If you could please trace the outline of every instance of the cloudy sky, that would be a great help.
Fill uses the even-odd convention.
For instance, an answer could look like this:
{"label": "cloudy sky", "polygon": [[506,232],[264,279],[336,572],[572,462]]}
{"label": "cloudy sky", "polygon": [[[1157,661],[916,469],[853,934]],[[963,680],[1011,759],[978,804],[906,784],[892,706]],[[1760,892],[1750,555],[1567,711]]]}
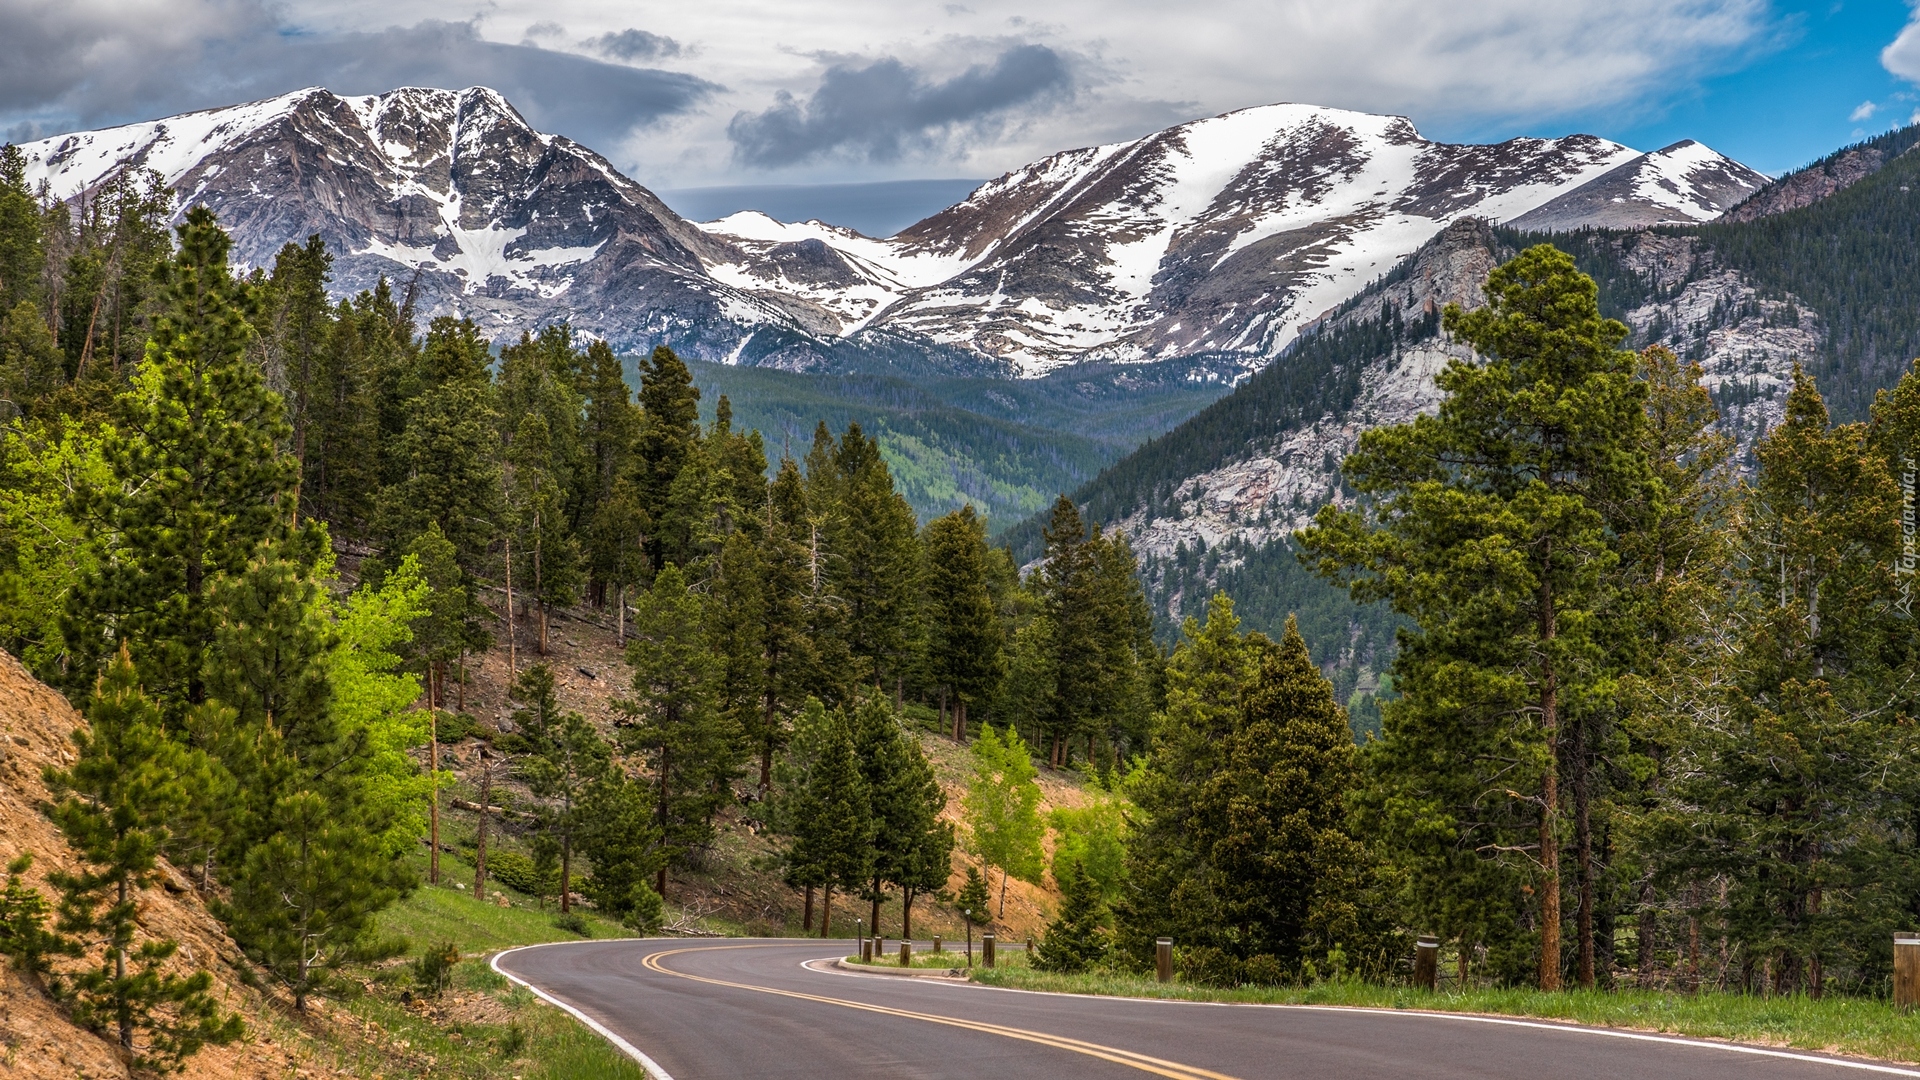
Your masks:
{"label": "cloudy sky", "polygon": [[648,185],[669,188],[990,176],[1054,150],[1136,136],[1185,119],[1282,99],[1409,115],[1428,137],[1475,141],[1586,130],[1649,150],[1691,136],[1771,173],[1791,168],[1847,141],[1912,120],[1920,109],[1920,22],[1906,4],[1748,0],[1616,0],[1607,4],[1526,0],[1106,0],[704,0],[666,4],[584,0],[494,0],[462,5],[415,0],[0,0],[0,134],[22,139],[242,101],[318,83],[347,94],[383,91],[399,85],[491,85],[503,91],[538,125],[597,147]]}

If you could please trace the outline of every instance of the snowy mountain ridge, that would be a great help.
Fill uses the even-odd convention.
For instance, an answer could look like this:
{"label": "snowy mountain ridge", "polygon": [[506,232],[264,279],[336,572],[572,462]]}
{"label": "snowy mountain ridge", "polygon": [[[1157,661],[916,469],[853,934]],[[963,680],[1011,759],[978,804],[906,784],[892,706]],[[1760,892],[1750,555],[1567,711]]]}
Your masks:
{"label": "snowy mountain ridge", "polygon": [[352,98],[313,88],[258,102],[24,144],[32,179],[63,200],[83,197],[125,168],[154,168],[186,205],[208,204],[234,233],[237,260],[266,266],[280,246],[318,232],[336,253],[335,290],[353,292],[383,276],[415,283],[423,312],[472,316],[495,339],[559,318],[630,351],[665,342],[702,359],[804,370],[829,365],[838,342],[877,336],[978,358],[987,370],[1032,377],[1088,360],[1126,363],[1211,355],[1247,372],[1264,365],[1316,319],[1360,291],[1453,222],[1469,216],[1568,229],[1630,212],[1662,221],[1710,220],[1766,179],[1691,141],[1649,155],[1590,135],[1478,145],[1428,142],[1407,119],[1297,104],[1260,106],[1193,121],[1128,142],[1069,150],[1016,169],[891,238],[876,239],[820,222],[786,224],[751,211],[695,226],[589,148],[533,128],[499,93],[479,87],[458,91],[412,88]]}

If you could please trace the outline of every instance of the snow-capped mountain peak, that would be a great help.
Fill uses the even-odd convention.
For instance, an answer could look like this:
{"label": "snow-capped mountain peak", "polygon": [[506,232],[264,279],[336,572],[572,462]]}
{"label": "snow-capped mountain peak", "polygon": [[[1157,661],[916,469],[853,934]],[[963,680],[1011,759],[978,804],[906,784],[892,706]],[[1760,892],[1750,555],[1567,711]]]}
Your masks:
{"label": "snow-capped mountain peak", "polygon": [[210,205],[233,233],[239,262],[266,266],[281,246],[318,232],[335,252],[335,291],[357,291],[384,275],[414,284],[421,311],[472,315],[496,339],[559,318],[628,350],[665,342],[699,358],[799,368],[823,363],[841,340],[869,333],[971,353],[997,369],[1033,376],[1084,360],[1140,361],[1210,354],[1245,372],[1265,364],[1310,324],[1461,217],[1603,224],[1626,208],[1659,221],[1710,218],[1765,178],[1689,141],[1649,155],[1588,135],[1476,145],[1429,142],[1408,119],[1289,102],[1197,119],[1127,142],[1063,151],[983,184],[965,200],[883,240],[817,221],[789,224],[752,212],[694,226],[587,147],[537,130],[497,91],[477,86],[457,91],[413,87],[353,98],[314,88],[252,103],[24,144],[32,178],[61,199],[84,195],[127,168],[155,169],[185,204]]}

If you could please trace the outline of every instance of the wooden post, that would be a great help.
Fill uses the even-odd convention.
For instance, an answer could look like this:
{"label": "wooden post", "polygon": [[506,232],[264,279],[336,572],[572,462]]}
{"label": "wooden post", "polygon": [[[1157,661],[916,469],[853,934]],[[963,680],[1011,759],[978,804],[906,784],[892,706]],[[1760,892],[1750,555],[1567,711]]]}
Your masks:
{"label": "wooden post", "polygon": [[859,958],[861,962],[869,962],[873,959],[871,950],[872,944],[870,940],[863,937],[859,939]]}
{"label": "wooden post", "polygon": [[1920,934],[1902,933],[1894,935],[1894,1003],[1897,1011],[1908,1012],[1920,1005]]}
{"label": "wooden post", "polygon": [[982,943],[982,962],[984,967],[989,968],[995,967],[995,957],[996,935],[991,932],[984,932],[981,939]]}
{"label": "wooden post", "polygon": [[932,940],[932,951],[937,954],[942,952],[942,939],[939,935],[935,935]]}
{"label": "wooden post", "polygon": [[1025,955],[1030,958],[1034,952],[1034,944],[1033,940],[1030,936],[1025,939]]}
{"label": "wooden post", "polygon": [[1433,991],[1437,989],[1438,957],[1438,940],[1424,936],[1417,939],[1413,968],[1413,985],[1417,988]]}
{"label": "wooden post", "polygon": [[1166,983],[1173,981],[1173,961],[1172,952],[1173,940],[1167,936],[1156,939],[1156,958],[1157,978],[1159,982]]}
{"label": "wooden post", "polygon": [[910,941],[906,940],[901,940],[899,947],[899,963],[902,968],[911,968],[912,945]]}

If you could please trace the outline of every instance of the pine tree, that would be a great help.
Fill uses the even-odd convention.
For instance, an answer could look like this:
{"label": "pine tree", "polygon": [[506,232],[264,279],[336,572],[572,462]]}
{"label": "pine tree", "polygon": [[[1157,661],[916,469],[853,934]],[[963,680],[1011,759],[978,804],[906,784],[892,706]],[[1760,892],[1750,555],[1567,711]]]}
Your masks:
{"label": "pine tree", "polygon": [[977,867],[970,865],[966,869],[966,874],[962,887],[956,896],[955,902],[966,914],[970,922],[990,923],[991,894],[986,880]]}
{"label": "pine tree", "polygon": [[380,368],[396,349],[389,323],[371,310],[373,296],[363,292],[355,302],[341,301],[334,312],[330,337],[318,354],[307,405],[301,500],[307,514],[326,521],[336,536],[361,538],[371,535],[384,448],[378,398]]}
{"label": "pine tree", "polygon": [[80,951],[77,943],[48,927],[49,905],[40,891],[27,882],[26,875],[35,860],[31,851],[22,853],[6,864],[7,883],[0,895],[0,954],[8,957],[14,968],[29,979],[38,980],[51,971],[51,957],[77,955]]}
{"label": "pine tree", "polygon": [[[322,384],[333,340],[332,311],[326,288],[331,278],[332,256],[318,234],[312,234],[304,246],[288,243],[280,249],[262,295],[262,323],[265,367],[284,397],[292,430],[292,454],[301,464],[303,481],[309,456],[309,435],[317,393]],[[311,503],[302,498],[302,509],[311,513]]]}
{"label": "pine tree", "polygon": [[868,798],[873,832],[873,856],[866,891],[871,904],[870,927],[878,933],[881,907],[888,886],[901,888],[905,908],[910,908],[913,890],[929,888],[930,869],[938,861],[939,879],[931,888],[940,888],[946,877],[945,855],[950,855],[952,835],[938,819],[947,802],[929,763],[884,694],[876,691],[863,696],[852,717],[854,744]]}
{"label": "pine tree", "polygon": [[1127,791],[1141,812],[1134,821],[1125,850],[1125,878],[1130,884],[1117,908],[1117,942],[1132,963],[1148,963],[1156,936],[1172,934],[1179,940],[1220,947],[1221,875],[1205,839],[1212,827],[1199,819],[1195,796],[1200,787],[1227,767],[1227,748],[1240,719],[1241,700],[1263,652],[1271,646],[1262,634],[1241,634],[1232,600],[1217,593],[1208,605],[1204,623],[1190,616],[1183,625],[1183,639],[1168,663],[1165,708],[1154,718],[1152,750],[1142,768],[1128,780]]}
{"label": "pine tree", "polygon": [[863,780],[850,723],[842,710],[828,712],[817,757],[808,772],[807,783],[793,819],[795,837],[789,859],[800,871],[795,875],[808,884],[818,884],[823,889],[821,937],[830,937],[832,898],[836,889],[849,892],[862,888],[869,879],[872,860],[873,823],[869,793]]}
{"label": "pine tree", "polygon": [[568,526],[563,478],[566,467],[553,442],[549,424],[542,412],[525,412],[506,457],[510,468],[509,515],[514,525],[515,550],[518,554],[514,575],[524,595],[532,597],[538,608],[538,652],[543,656],[548,654],[548,616],[550,607],[574,604],[583,577],[579,547]]}
{"label": "pine tree", "polygon": [[586,362],[590,372],[582,423],[584,466],[581,473],[582,497],[587,517],[587,556],[590,597],[596,605],[605,606],[610,589],[617,593],[643,579],[635,564],[635,549],[645,528],[639,520],[641,505],[630,485],[624,486],[641,417],[633,405],[618,357],[603,340],[589,344]]}
{"label": "pine tree", "polygon": [[928,577],[926,591],[929,615],[928,654],[931,680],[939,689],[943,707],[950,691],[954,697],[951,729],[957,742],[965,735],[967,706],[992,701],[1005,674],[1003,630],[987,580],[989,555],[985,524],[970,505],[930,523],[923,534]]}
{"label": "pine tree", "polygon": [[259,545],[286,536],[298,465],[276,449],[289,435],[281,402],[264,384],[245,354],[252,332],[245,318],[248,287],[231,276],[225,263],[230,242],[207,209],[195,207],[180,228],[180,249],[162,275],[166,307],[132,391],[120,399],[120,424],[108,430],[103,448],[116,482],[104,491],[78,493],[73,514],[88,524],[102,553],[97,569],[84,574],[71,591],[62,633],[74,653],[65,680],[71,695],[83,694],[103,656],[125,643],[146,690],[173,721],[205,699],[207,654],[215,629],[210,590],[219,575],[241,573]]}
{"label": "pine tree", "polygon": [[665,896],[667,863],[683,864],[690,854],[710,841],[713,816],[729,797],[725,782],[733,775],[735,735],[727,726],[718,698],[722,664],[708,649],[704,605],[675,566],[660,572],[652,589],[638,600],[633,635],[627,651],[635,697],[614,703],[627,721],[619,736],[624,750],[643,755],[654,776],[656,818],[667,858],[656,874],[655,891]]}
{"label": "pine tree", "polygon": [[414,374],[402,373],[404,428],[394,437],[393,473],[378,499],[379,532],[387,550],[403,550],[432,523],[437,523],[457,551],[460,564],[472,574],[487,566],[487,553],[504,521],[501,494],[497,411],[488,369],[491,358],[473,323],[442,317],[432,321]]}
{"label": "pine tree", "polygon": [[[1420,629],[1403,640],[1394,681],[1403,698],[1387,718],[1376,786],[1390,817],[1382,827],[1402,845],[1402,859],[1418,868],[1419,892],[1438,901],[1469,880],[1454,857],[1462,851],[1516,851],[1531,843],[1535,860],[1510,868],[1507,888],[1534,890],[1538,984],[1549,991],[1561,987],[1561,763],[1566,705],[1585,694],[1600,652],[1593,612],[1608,596],[1603,577],[1617,559],[1614,535],[1599,503],[1646,483],[1644,384],[1634,377],[1634,356],[1617,348],[1628,328],[1599,314],[1596,287],[1562,252],[1541,244],[1493,271],[1487,283],[1488,306],[1470,313],[1449,307],[1442,324],[1485,362],[1454,361],[1435,379],[1444,395],[1438,415],[1368,432],[1343,468],[1350,485],[1373,501],[1369,512],[1326,507],[1300,538],[1313,563],[1363,600],[1386,599]],[[1529,791],[1491,809],[1482,796],[1497,771],[1501,789]]]}
{"label": "pine tree", "polygon": [[[671,487],[685,464],[690,450],[699,437],[697,410],[699,394],[683,361],[667,346],[658,346],[640,368],[641,389],[638,397],[643,415],[632,467],[642,510],[656,524],[663,516]],[[656,568],[660,566],[662,553],[656,541],[651,552]]]}
{"label": "pine tree", "polygon": [[629,778],[617,767],[603,771],[586,789],[580,814],[583,825],[578,838],[579,850],[592,864],[592,874],[583,889],[600,910],[618,918],[628,927],[644,935],[658,930],[663,902],[651,883],[665,859],[654,807],[644,783]]}
{"label": "pine tree", "polygon": [[39,203],[26,178],[27,159],[19,148],[10,143],[0,148],[0,311],[12,311],[24,303],[37,312],[42,293],[41,282],[47,259],[45,247],[45,225]]}
{"label": "pine tree", "polygon": [[999,897],[999,915],[1003,917],[1007,878],[1012,875],[1037,885],[1044,869],[1040,844],[1046,830],[1036,810],[1041,797],[1028,747],[1014,730],[1006,729],[1004,738],[984,723],[979,737],[973,742],[971,772],[963,805],[967,850],[1003,873]]}
{"label": "pine tree", "polygon": [[866,438],[857,424],[850,424],[836,449],[834,462],[839,496],[827,518],[825,541],[832,558],[827,564],[828,587],[842,609],[841,633],[856,664],[855,675],[860,681],[898,691],[921,644],[917,621],[921,583],[921,557],[914,514],[896,490],[877,442]]}
{"label": "pine tree", "polygon": [[836,687],[825,685],[826,666],[819,661],[810,612],[813,579],[810,569],[812,527],[804,483],[791,459],[784,459],[770,489],[758,565],[760,584],[762,667],[759,681],[762,697],[758,714],[746,733],[760,755],[759,788],[764,793],[771,787],[773,760],[785,742],[788,724],[809,696],[828,697]]}
{"label": "pine tree", "polygon": [[385,823],[370,818],[365,801],[335,784],[326,795],[303,784],[280,796],[261,810],[258,831],[264,839],[248,848],[232,882],[231,901],[217,907],[247,954],[288,989],[296,1009],[304,1010],[309,997],[330,987],[333,973],[345,965],[380,960],[404,949],[404,943],[378,938],[374,915],[414,887],[410,872],[381,845]]}
{"label": "pine tree", "polygon": [[1218,919],[1241,958],[1270,954],[1290,966],[1315,943],[1322,955],[1359,926],[1354,897],[1343,888],[1366,854],[1347,829],[1345,800],[1356,779],[1355,749],[1345,713],[1334,700],[1331,686],[1312,663],[1305,643],[1291,618],[1277,648],[1259,649],[1259,663],[1242,695],[1242,710],[1222,750],[1222,767],[1199,786],[1192,804],[1197,843],[1220,876]]}
{"label": "pine tree", "polygon": [[1073,502],[1063,496],[1056,500],[1045,535],[1046,552],[1037,583],[1052,633],[1051,669],[1055,683],[1052,697],[1034,706],[1039,728],[1049,743],[1048,767],[1063,768],[1071,761],[1070,739],[1088,732],[1094,722],[1094,708],[1106,692],[1103,676],[1105,653],[1102,636],[1097,542],[1089,542],[1085,522]]}
{"label": "pine tree", "polygon": [[1104,959],[1109,949],[1105,925],[1108,915],[1098,883],[1077,863],[1070,863],[1055,872],[1062,891],[1062,906],[1058,915],[1048,923],[1043,939],[1037,947],[1033,965],[1039,970],[1067,973],[1083,971]]}
{"label": "pine tree", "polygon": [[[139,940],[138,893],[153,883],[157,860],[169,837],[167,823],[199,795],[181,781],[198,773],[195,755],[168,737],[160,710],[140,691],[133,663],[124,649],[100,680],[85,710],[90,726],[73,734],[79,757],[68,771],[49,770],[46,779],[56,801],[47,812],[86,867],[78,872],[49,875],[60,895],[58,931],[105,943],[100,965],[72,974],[62,992],[72,997],[75,1021],[94,1030],[113,1030],[122,1052],[133,1057],[136,1066],[174,1067],[207,1043],[224,1044],[244,1033],[238,1017],[223,1015],[208,992],[212,978],[204,969],[184,977],[165,971],[179,943],[157,936]],[[136,1032],[145,1032],[148,1052],[136,1056]]]}
{"label": "pine tree", "polygon": [[63,358],[36,305],[31,301],[23,300],[0,318],[0,398],[13,403],[25,416],[38,417],[51,410],[45,407],[65,382]]}
{"label": "pine tree", "polygon": [[559,867],[559,905],[561,913],[571,912],[574,854],[581,835],[590,827],[584,813],[588,808],[587,791],[612,767],[610,749],[589,722],[579,712],[558,710],[551,668],[537,663],[524,672],[516,686],[517,697],[539,716],[527,724],[527,736],[532,749],[520,767],[532,794],[542,802],[535,815],[536,848],[557,855]]}
{"label": "pine tree", "polygon": [[[1678,794],[1695,808],[1675,829],[1691,870],[1728,880],[1727,930],[1752,958],[1768,958],[1775,993],[1823,993],[1826,967],[1835,960],[1863,954],[1904,917],[1905,892],[1888,884],[1913,872],[1912,849],[1887,842],[1920,782],[1912,767],[1916,739],[1886,712],[1898,686],[1885,663],[1888,642],[1907,638],[1911,624],[1896,614],[1891,553],[1897,549],[1900,499],[1881,455],[1871,446],[1865,424],[1829,426],[1828,413],[1811,377],[1797,370],[1784,419],[1754,450],[1761,470],[1741,510],[1735,540],[1739,595],[1727,617],[1736,653],[1725,675],[1727,708],[1695,728],[1693,750],[1706,766],[1683,780]],[[1741,980],[1752,990],[1753,960]]]}

